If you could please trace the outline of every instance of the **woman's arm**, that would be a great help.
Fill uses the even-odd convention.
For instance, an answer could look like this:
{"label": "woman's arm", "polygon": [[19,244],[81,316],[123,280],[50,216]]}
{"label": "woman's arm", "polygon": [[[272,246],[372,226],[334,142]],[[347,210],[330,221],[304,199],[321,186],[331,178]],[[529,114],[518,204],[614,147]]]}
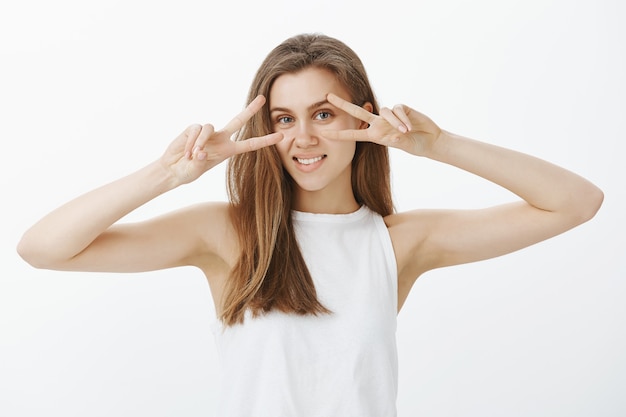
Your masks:
{"label": "woman's arm", "polygon": [[[61,206],[44,217],[26,231],[18,245],[18,252],[22,258],[35,267],[51,269],[87,269],[102,270],[107,268],[118,269],[114,259],[108,259],[107,253],[118,255],[115,245],[109,245],[120,234],[111,226],[121,218],[135,209],[159,195],[176,187],[174,179],[158,160],[132,174],[89,192]],[[134,248],[133,244],[127,250],[140,251],[141,247]],[[104,258],[100,265],[97,258],[101,256]],[[94,250],[88,250],[93,243]],[[129,229],[125,225],[118,228]],[[140,256],[145,254],[136,253]]]}
{"label": "woman's arm", "polygon": [[388,221],[399,245],[405,249],[407,258],[404,264],[408,275],[415,278],[425,271],[435,268],[492,258],[523,248],[566,231],[592,218],[600,207],[603,197],[601,190],[585,179],[567,170],[535,157],[511,150],[469,139],[442,131],[437,140],[423,155],[432,159],[449,164],[487,179],[513,192],[521,198],[520,202],[475,210],[418,210],[393,216]]}
{"label": "woman's arm", "polygon": [[234,154],[250,151],[274,144],[283,137],[278,133],[241,142],[234,142],[229,139],[264,103],[264,97],[258,97],[223,129],[215,132],[211,125],[192,125],[174,140],[160,159],[130,175],[87,193],[65,204],[44,217],[25,233],[18,245],[18,252],[28,263],[41,268],[68,270],[137,271],[164,268],[188,263],[195,252],[202,250],[206,236],[212,221],[216,225],[221,224],[212,216],[207,216],[210,212],[225,213],[221,207],[206,205],[198,206],[179,211],[144,222],[132,224],[115,224],[119,219],[157,196],[181,185],[195,180],[208,170]]}
{"label": "woman's arm", "polygon": [[585,179],[569,171],[537,158],[518,152],[466,138],[443,131],[426,116],[406,106],[400,105],[390,109],[381,109],[381,116],[374,115],[357,106],[329,94],[329,101],[343,110],[369,123],[370,128],[359,131],[327,132],[326,136],[333,139],[365,140],[399,148],[413,154],[449,164],[482,177],[506,188],[520,197],[521,202],[477,210],[420,210],[389,216],[386,220],[394,242],[401,280],[414,281],[421,273],[434,268],[486,259],[514,251],[561,233],[592,218],[601,205],[603,198],[602,191]]}

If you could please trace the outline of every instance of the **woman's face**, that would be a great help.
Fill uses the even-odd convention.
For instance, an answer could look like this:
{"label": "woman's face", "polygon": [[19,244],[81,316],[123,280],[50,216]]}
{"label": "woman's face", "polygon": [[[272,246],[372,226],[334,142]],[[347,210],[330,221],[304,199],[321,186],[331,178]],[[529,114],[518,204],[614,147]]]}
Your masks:
{"label": "woman's face", "polygon": [[[346,100],[351,101],[349,93],[338,81],[333,73],[321,68],[310,67],[298,72],[281,75],[274,82],[269,95],[270,118],[273,130],[284,134],[284,139],[276,145],[284,167],[296,183],[296,200],[306,194],[315,194],[315,198],[334,199],[350,196],[353,200],[351,184],[351,165],[356,147],[356,142],[328,140],[321,136],[321,131],[328,130],[357,129],[367,127],[366,123],[338,109],[326,100],[327,94],[332,93]],[[371,104],[367,103],[364,107],[371,112]]]}

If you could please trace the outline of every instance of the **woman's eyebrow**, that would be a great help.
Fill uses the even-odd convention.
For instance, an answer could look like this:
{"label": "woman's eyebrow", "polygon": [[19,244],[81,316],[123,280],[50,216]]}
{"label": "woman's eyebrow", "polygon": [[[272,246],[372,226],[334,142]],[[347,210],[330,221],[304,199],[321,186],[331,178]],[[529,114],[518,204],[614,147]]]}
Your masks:
{"label": "woman's eyebrow", "polygon": [[[307,107],[307,110],[310,111],[316,108],[326,105],[330,105],[334,107],[327,99],[324,99],[314,103]],[[291,112],[291,110],[287,108],[281,107],[275,107],[270,109],[270,113],[277,112],[287,112],[287,113]]]}

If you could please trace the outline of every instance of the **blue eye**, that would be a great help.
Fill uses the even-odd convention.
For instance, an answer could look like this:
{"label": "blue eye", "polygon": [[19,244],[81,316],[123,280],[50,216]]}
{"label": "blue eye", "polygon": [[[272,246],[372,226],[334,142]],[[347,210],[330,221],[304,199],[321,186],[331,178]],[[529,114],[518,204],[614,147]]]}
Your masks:
{"label": "blue eye", "polygon": [[293,122],[293,118],[288,116],[282,116],[278,118],[277,121],[280,124],[287,124]]}
{"label": "blue eye", "polygon": [[316,119],[323,120],[325,120],[331,117],[331,113],[326,111],[321,111],[316,115]]}

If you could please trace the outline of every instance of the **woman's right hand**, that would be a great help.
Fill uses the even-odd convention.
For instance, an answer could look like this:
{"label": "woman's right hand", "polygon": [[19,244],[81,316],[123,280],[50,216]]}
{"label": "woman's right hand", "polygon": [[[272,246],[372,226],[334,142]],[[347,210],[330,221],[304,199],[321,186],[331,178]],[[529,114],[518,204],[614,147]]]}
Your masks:
{"label": "woman's right hand", "polygon": [[235,117],[221,130],[215,131],[213,126],[209,124],[201,125],[191,125],[180,134],[170,145],[161,158],[162,165],[167,169],[178,184],[183,184],[191,182],[198,178],[205,172],[233,155],[256,150],[268,146],[274,145],[284,138],[282,133],[272,133],[264,136],[251,138],[243,141],[235,141],[231,140],[232,135],[244,126],[247,121],[263,107],[266,98],[258,95],[240,114]]}

